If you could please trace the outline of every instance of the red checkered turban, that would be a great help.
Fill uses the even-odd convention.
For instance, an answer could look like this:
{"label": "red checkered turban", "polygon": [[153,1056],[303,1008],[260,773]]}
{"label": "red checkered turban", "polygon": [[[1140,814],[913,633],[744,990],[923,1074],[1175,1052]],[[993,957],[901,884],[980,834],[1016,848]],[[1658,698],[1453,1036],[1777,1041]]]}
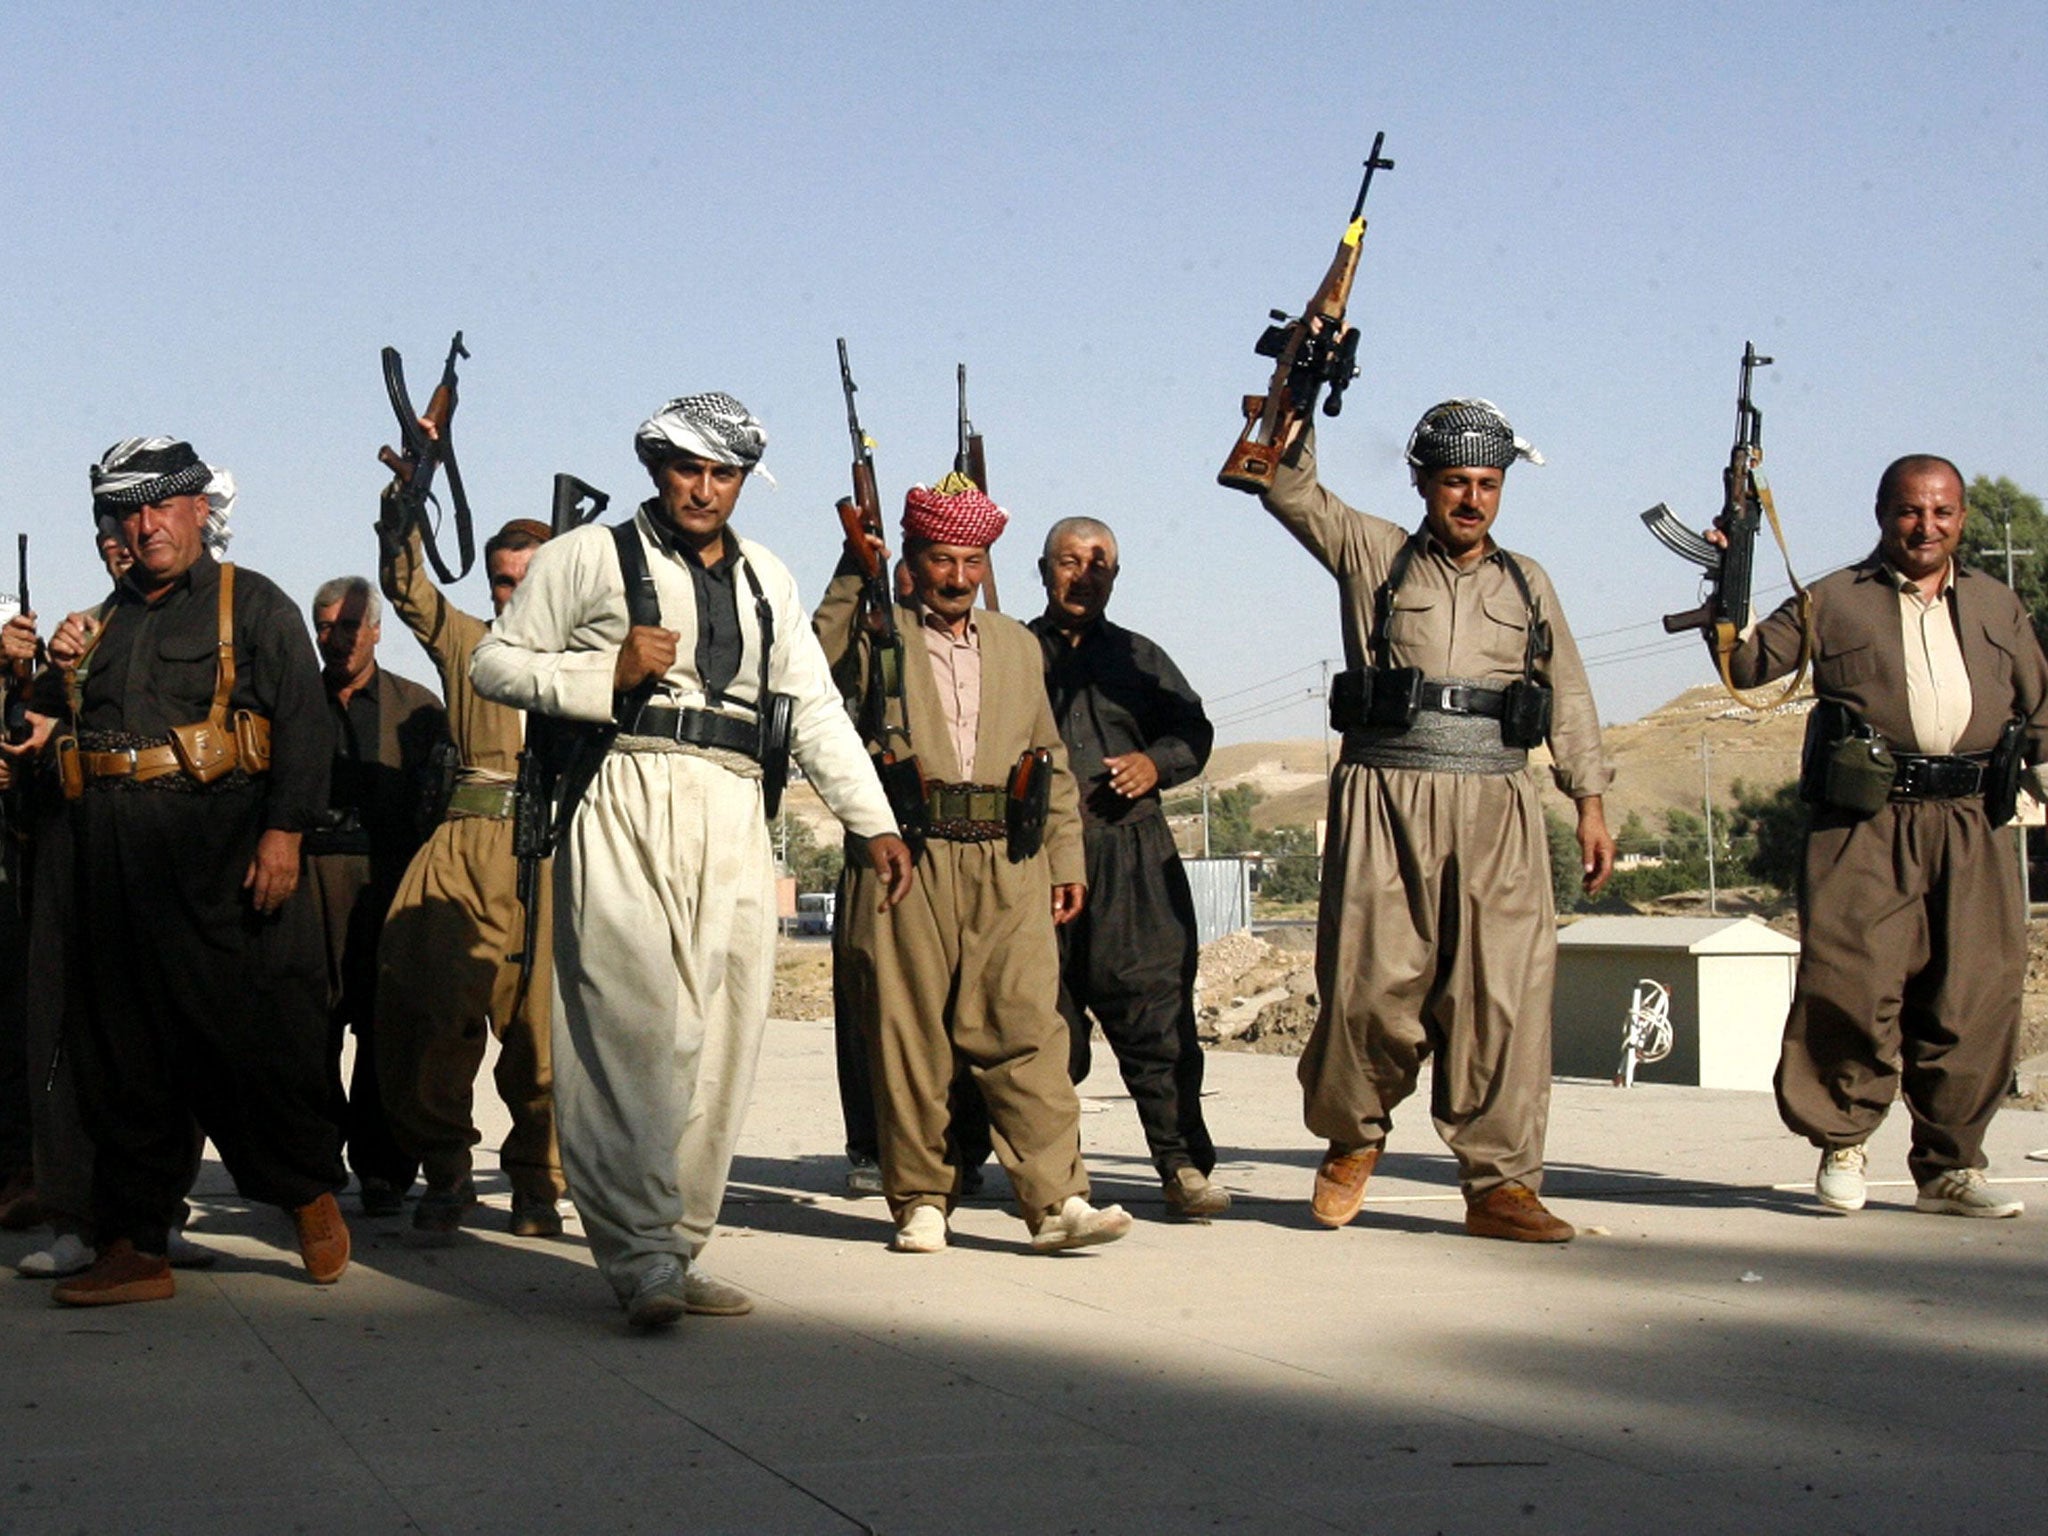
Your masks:
{"label": "red checkered turban", "polygon": [[904,538],[970,548],[985,548],[993,544],[1005,528],[1009,515],[963,475],[953,474],[934,487],[915,486],[906,494],[902,528]]}

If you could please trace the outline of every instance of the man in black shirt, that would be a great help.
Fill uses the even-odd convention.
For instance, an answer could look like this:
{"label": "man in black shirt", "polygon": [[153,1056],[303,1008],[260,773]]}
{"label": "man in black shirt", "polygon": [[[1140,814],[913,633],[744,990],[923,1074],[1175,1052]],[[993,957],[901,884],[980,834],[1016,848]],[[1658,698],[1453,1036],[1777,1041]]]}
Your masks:
{"label": "man in black shirt", "polygon": [[1229,1209],[1229,1195],[1209,1180],[1216,1154],[1200,1109],[1203,1059],[1196,1034],[1193,994],[1198,954],[1191,891],[1160,806],[1160,792],[1194,778],[1206,763],[1214,735],[1197,696],[1159,646],[1102,618],[1118,573],[1118,550],[1112,530],[1095,519],[1069,518],[1053,525],[1039,565],[1048,598],[1046,612],[1030,624],[1042,643],[1051,705],[1081,793],[1089,902],[1079,918],[1061,928],[1062,970],[1061,1009],[1071,1029],[1071,1075],[1078,1084],[1090,1070],[1090,1016],[1100,1023],[1136,1105],[1172,1215],[1201,1221]]}
{"label": "man in black shirt", "polygon": [[[305,839],[307,873],[326,942],[331,1090],[365,1216],[396,1216],[420,1168],[396,1141],[380,1095],[375,1009],[379,946],[385,919],[409,862],[422,841],[422,799],[436,747],[449,741],[446,712],[430,691],[379,666],[375,653],[381,634],[381,599],[366,577],[344,576],[325,582],[315,593],[311,612],[335,741],[328,809]],[[356,1048],[348,1090],[342,1094],[339,1067],[345,1032],[355,1030]]]}
{"label": "man in black shirt", "polygon": [[346,1269],[350,1241],[332,1193],[346,1183],[326,1096],[324,991],[316,913],[300,886],[301,838],[325,804],[332,743],[314,655],[296,608],[267,578],[217,562],[204,543],[215,494],[232,495],[186,443],[153,437],[117,443],[92,470],[95,515],[115,516],[135,561],[98,622],[70,621],[52,642],[52,659],[68,664],[69,728],[56,744],[76,817],[80,929],[118,952],[118,962],[83,966],[84,1009],[66,1044],[77,1049],[82,1106],[95,1148],[93,1200],[100,1255],[91,1270],[56,1287],[56,1299],[74,1306],[165,1299],[175,1293],[165,1249],[197,1169],[196,1119],[245,1196],[290,1210],[309,1276],[330,1284]]}

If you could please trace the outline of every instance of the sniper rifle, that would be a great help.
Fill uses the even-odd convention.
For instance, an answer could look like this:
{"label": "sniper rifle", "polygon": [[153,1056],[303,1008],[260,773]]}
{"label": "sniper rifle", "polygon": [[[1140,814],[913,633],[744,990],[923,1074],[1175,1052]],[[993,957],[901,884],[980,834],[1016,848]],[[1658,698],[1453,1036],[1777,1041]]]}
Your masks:
{"label": "sniper rifle", "polygon": [[1357,373],[1357,331],[1345,329],[1344,319],[1359,260],[1366,221],[1361,213],[1376,169],[1393,169],[1394,162],[1381,156],[1384,132],[1376,134],[1347,226],[1323,280],[1300,316],[1290,317],[1282,309],[1269,311],[1274,322],[1255,344],[1256,354],[1277,360],[1266,394],[1243,397],[1246,425],[1217,477],[1221,485],[1258,495],[1271,489],[1280,456],[1302,422],[1312,416],[1319,393],[1328,385],[1324,414],[1335,418],[1341,411],[1343,392]]}

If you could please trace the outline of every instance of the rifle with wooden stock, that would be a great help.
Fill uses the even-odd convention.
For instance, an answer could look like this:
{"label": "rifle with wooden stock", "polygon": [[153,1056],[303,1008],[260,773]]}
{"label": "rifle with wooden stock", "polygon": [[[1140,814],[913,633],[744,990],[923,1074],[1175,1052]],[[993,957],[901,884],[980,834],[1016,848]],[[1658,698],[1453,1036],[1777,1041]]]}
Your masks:
{"label": "rifle with wooden stock", "polygon": [[[984,438],[974,428],[967,411],[965,363],[957,366],[957,395],[958,399],[956,449],[953,471],[968,477],[985,496],[989,494]],[[991,551],[988,556],[982,586],[983,604],[991,613],[1000,611]]]}
{"label": "rifle with wooden stock", "polygon": [[1279,458],[1301,422],[1313,415],[1318,395],[1328,386],[1323,413],[1334,418],[1341,412],[1343,392],[1357,375],[1357,332],[1345,330],[1344,321],[1366,224],[1362,212],[1375,170],[1393,168],[1394,162],[1381,156],[1384,132],[1376,134],[1349,220],[1327,272],[1302,314],[1291,318],[1282,309],[1269,311],[1273,322],[1255,345],[1256,354],[1276,359],[1266,394],[1243,397],[1246,425],[1217,477],[1222,485],[1257,495],[1271,489]]}
{"label": "rifle with wooden stock", "polygon": [[[1747,342],[1741,363],[1735,438],[1724,474],[1724,505],[1716,524],[1727,540],[1719,547],[1682,525],[1663,502],[1640,515],[1647,528],[1664,546],[1707,571],[1708,591],[1697,608],[1664,616],[1662,623],[1667,634],[1699,629],[1710,634],[1723,687],[1738,703],[1750,708],[1771,708],[1790,699],[1804,681],[1813,651],[1810,595],[1795,576],[1770,488],[1763,475],[1762,414],[1751,398],[1754,371],[1774,362]],[[1780,696],[1760,704],[1737,687],[1730,676],[1729,659],[1751,619],[1755,545],[1766,517],[1779,546],[1799,612],[1802,645],[1794,675]]]}
{"label": "rifle with wooden stock", "polygon": [[[837,348],[852,451],[852,494],[836,503],[847,553],[860,570],[862,585],[855,631],[870,651],[858,725],[905,839],[917,851],[929,816],[921,770],[911,747],[904,689],[904,644],[896,622],[894,590],[885,560],[877,547],[885,533],[873,459],[873,442],[861,427],[845,339],[838,338]],[[889,723],[889,701],[896,701],[898,724]],[[889,743],[899,739],[904,749],[900,757]]]}
{"label": "rifle with wooden stock", "polygon": [[[424,417],[434,426],[431,434],[422,425],[421,414],[414,411],[406,386],[401,355],[392,346],[381,349],[381,362],[386,389],[398,426],[401,448],[381,447],[377,457],[398,479],[399,538],[403,540],[405,530],[417,525],[428,560],[444,584],[460,580],[473,567],[475,556],[473,523],[451,437],[452,419],[458,404],[457,358],[469,359],[460,330],[452,338],[440,381],[429,400]],[[434,490],[435,476],[445,466],[458,542],[460,567],[452,571],[440,555],[435,536],[435,516],[441,509]]]}
{"label": "rifle with wooden stock", "polygon": [[[17,744],[27,740],[32,732],[27,716],[27,700],[30,683],[45,660],[45,647],[38,638],[33,657],[7,662],[5,685],[6,698],[4,730],[9,744]],[[29,588],[28,567],[29,535],[18,534],[18,613],[24,615],[32,612]]]}

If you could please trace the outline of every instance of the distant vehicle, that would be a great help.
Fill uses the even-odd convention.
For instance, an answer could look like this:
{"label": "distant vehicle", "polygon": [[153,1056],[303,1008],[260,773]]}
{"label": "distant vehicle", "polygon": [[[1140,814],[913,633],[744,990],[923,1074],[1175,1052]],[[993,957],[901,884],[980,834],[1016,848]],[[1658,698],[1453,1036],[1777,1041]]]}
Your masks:
{"label": "distant vehicle", "polygon": [[797,898],[796,932],[806,935],[828,935],[832,932],[836,909],[836,892],[800,894]]}

